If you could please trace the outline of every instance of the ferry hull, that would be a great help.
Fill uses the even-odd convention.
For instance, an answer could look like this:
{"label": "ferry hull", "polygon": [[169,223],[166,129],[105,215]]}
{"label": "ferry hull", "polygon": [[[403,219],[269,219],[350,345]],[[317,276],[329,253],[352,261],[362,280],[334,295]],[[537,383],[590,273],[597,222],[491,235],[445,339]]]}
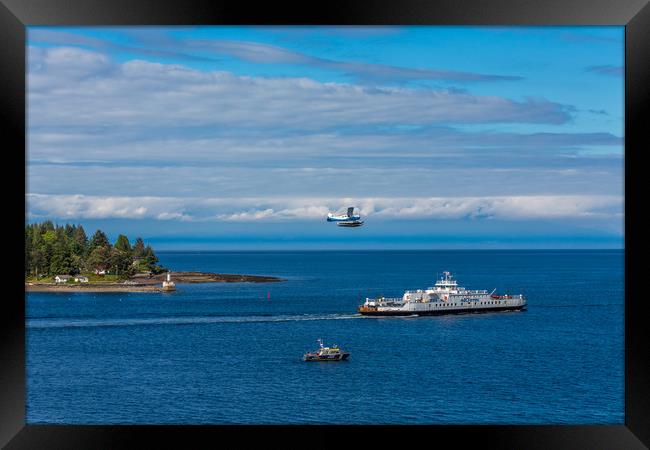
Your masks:
{"label": "ferry hull", "polygon": [[389,311],[375,310],[361,307],[357,310],[361,315],[370,316],[414,316],[412,315],[423,316],[441,315],[460,314],[485,313],[491,312],[514,311],[525,310],[527,305],[521,305],[519,306],[507,306],[499,307],[479,308],[456,310],[434,310],[412,311]]}

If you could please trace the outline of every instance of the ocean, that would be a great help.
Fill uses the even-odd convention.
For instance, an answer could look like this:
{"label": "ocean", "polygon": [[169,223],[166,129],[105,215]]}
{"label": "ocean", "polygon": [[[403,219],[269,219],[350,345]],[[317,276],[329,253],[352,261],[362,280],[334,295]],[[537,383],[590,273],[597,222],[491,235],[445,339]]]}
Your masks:
{"label": "ocean", "polygon": [[[615,250],[496,251],[315,251],[257,252],[159,252],[160,263],[171,270],[278,276],[286,280],[274,283],[233,283],[179,284],[175,293],[26,293],[26,420],[28,424],[624,424],[624,252]],[[430,287],[444,270],[451,271],[461,287],[527,296],[527,311],[424,317],[361,317],[355,311],[367,296],[401,296],[404,290]],[[302,354],[318,347],[318,338],[352,353],[348,361],[332,363],[305,363]]]}

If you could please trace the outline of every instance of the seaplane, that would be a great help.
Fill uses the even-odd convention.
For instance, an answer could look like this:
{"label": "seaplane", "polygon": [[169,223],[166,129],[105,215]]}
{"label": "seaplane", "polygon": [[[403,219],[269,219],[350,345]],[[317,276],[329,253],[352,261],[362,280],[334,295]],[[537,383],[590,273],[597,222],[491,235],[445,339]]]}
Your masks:
{"label": "seaplane", "polygon": [[346,227],[357,227],[362,226],[364,222],[360,220],[361,216],[358,214],[354,214],[354,207],[347,207],[347,213],[343,215],[335,215],[331,213],[328,213],[327,218],[327,222],[336,222],[337,226]]}

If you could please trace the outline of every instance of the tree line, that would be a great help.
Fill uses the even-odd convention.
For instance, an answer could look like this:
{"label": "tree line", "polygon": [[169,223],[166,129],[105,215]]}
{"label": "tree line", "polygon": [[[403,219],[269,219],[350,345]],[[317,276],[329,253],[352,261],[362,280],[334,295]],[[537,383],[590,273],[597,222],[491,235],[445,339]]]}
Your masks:
{"label": "tree line", "polygon": [[73,275],[81,273],[98,273],[102,271],[125,278],[142,271],[159,273],[165,270],[157,265],[158,259],[150,245],[146,245],[139,236],[132,245],[125,235],[120,234],[112,246],[105,233],[98,229],[89,240],[82,225],[67,224],[63,226],[55,225],[50,220],[41,223],[28,224],[25,228],[25,275],[38,277],[68,274]]}

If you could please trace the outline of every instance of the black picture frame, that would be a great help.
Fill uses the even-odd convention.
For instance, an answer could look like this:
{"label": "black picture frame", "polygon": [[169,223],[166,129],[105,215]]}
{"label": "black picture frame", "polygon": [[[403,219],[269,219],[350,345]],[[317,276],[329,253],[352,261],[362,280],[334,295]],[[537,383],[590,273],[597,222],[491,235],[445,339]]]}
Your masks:
{"label": "black picture frame", "polygon": [[[337,25],[625,25],[625,347],[625,425],[565,426],[464,425],[442,426],[68,426],[25,425],[25,306],[18,264],[6,274],[2,307],[0,387],[0,444],[8,448],[91,448],[196,446],[199,438],[210,446],[219,445],[225,437],[237,437],[239,448],[262,437],[288,439],[286,446],[335,445],[342,434],[357,434],[368,444],[382,441],[389,433],[408,444],[421,437],[431,444],[446,442],[455,445],[473,444],[489,448],[566,448],[633,449],[650,447],[649,345],[642,283],[645,248],[642,194],[644,190],[641,160],[647,142],[648,106],[650,102],[650,6],[646,0],[556,0],[540,2],[513,0],[451,0],[439,1],[399,0],[308,2],[299,3],[265,2],[253,3],[230,0],[155,1],[115,0],[111,2],[96,0],[0,0],[0,115],[7,131],[2,136],[6,154],[17,158],[11,164],[25,163],[25,49],[26,25],[172,25],[219,24]],[[8,170],[3,178],[5,199],[5,221],[18,231],[24,227],[24,219],[18,220],[20,205],[25,213],[25,192],[16,188],[19,183],[25,184],[24,172]],[[10,238],[12,254],[18,255],[25,251],[20,240]]]}

